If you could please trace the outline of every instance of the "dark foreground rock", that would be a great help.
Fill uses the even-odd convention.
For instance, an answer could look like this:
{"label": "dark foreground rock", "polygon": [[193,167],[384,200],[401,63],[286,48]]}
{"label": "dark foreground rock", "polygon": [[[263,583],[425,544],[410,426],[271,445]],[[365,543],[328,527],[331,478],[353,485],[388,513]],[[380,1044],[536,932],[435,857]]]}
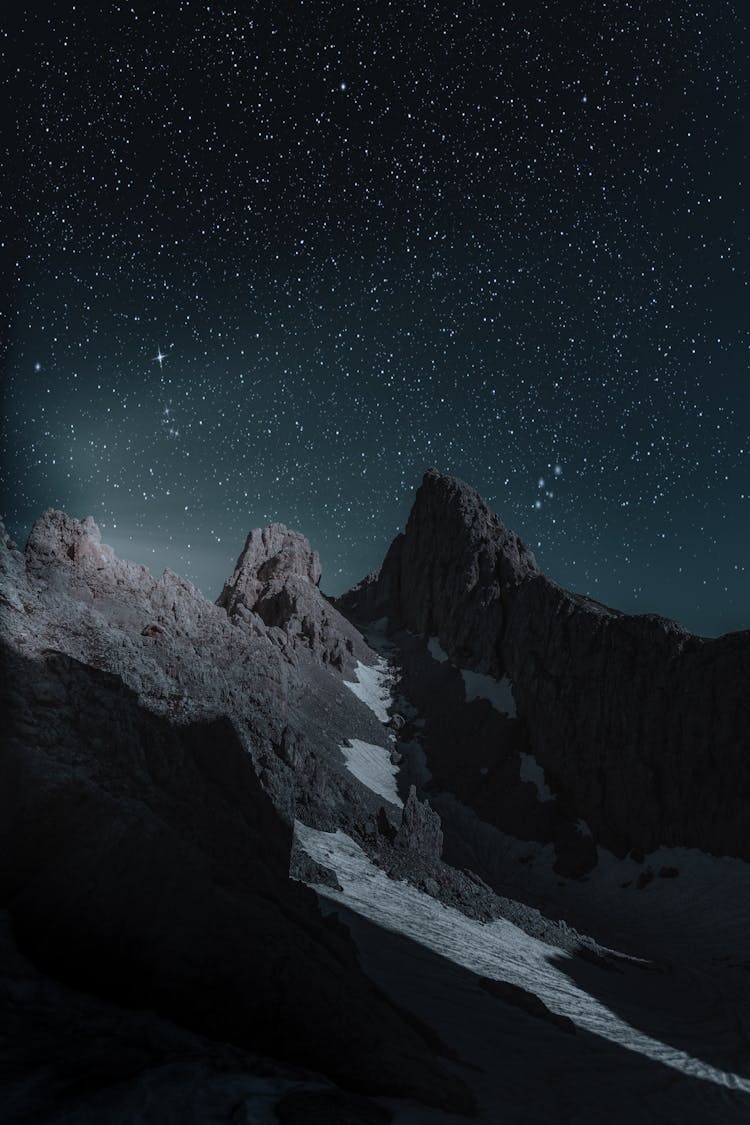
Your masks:
{"label": "dark foreground rock", "polygon": [[479,986],[485,991],[504,1002],[520,1008],[532,1017],[544,1020],[552,1024],[568,1034],[576,1034],[575,1024],[570,1019],[553,1012],[547,1006],[539,997],[525,989],[507,982],[483,977],[479,977]]}
{"label": "dark foreground rock", "polygon": [[387,1125],[392,1119],[392,1114],[385,1108],[361,1098],[352,1097],[346,1098],[329,1091],[295,1091],[286,1095],[276,1106],[276,1115],[281,1125],[367,1125]]}
{"label": "dark foreground rock", "polygon": [[[499,678],[509,677],[526,742],[564,808],[585,821],[594,839],[621,855],[634,846],[647,852],[659,845],[687,846],[750,859],[750,821],[746,815],[750,793],[750,631],[710,640],[691,635],[675,623],[653,615],[628,616],[561,588],[542,574],[529,551],[468,485],[432,470],[425,475],[404,532],[393,541],[381,569],[338,600],[337,606],[358,622],[388,617],[389,626],[436,637],[455,665]],[[566,847],[561,861],[566,874],[584,870],[589,860]]]}
{"label": "dark foreground rock", "polygon": [[3,1125],[134,1125],[204,1125],[208,1122],[253,1122],[264,1119],[288,1097],[325,1098],[333,1110],[331,1119],[348,1114],[353,1104],[366,1113],[379,1113],[379,1107],[368,1099],[349,1095],[317,1073],[192,1032],[148,1010],[118,1006],[66,985],[39,970],[21,954],[13,938],[6,913],[0,911],[0,1095]]}

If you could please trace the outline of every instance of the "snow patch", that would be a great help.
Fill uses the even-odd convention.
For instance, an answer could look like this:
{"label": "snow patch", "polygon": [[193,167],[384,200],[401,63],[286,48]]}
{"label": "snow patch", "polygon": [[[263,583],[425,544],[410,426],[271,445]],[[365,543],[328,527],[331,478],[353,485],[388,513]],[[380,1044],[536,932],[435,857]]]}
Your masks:
{"label": "snow patch", "polygon": [[448,655],[441,646],[437,637],[429,637],[427,646],[429,653],[436,662],[445,662],[449,659]]}
{"label": "snow patch", "polygon": [[379,746],[356,739],[351,739],[351,746],[344,745],[340,747],[346,761],[347,768],[365,786],[392,804],[403,807],[403,802],[397,791],[396,785],[397,767],[391,763],[389,751]]}
{"label": "snow patch", "polygon": [[[543,803],[557,799],[546,783],[544,771],[532,754],[522,752],[520,756],[521,760],[520,767],[520,776],[522,781],[532,783],[536,786],[538,800]],[[582,820],[580,824],[586,824]]]}
{"label": "snow patch", "polygon": [[498,681],[494,677],[463,669],[461,673],[463,678],[465,690],[465,698],[467,703],[479,698],[488,700],[498,711],[511,717],[516,717],[516,707],[512,692],[512,685],[510,680],[507,676]]}
{"label": "snow patch", "polygon": [[369,666],[358,661],[355,671],[358,682],[344,681],[345,685],[364,703],[368,706],[382,723],[386,723],[389,718],[388,709],[393,704],[393,699],[389,685],[389,665],[385,659],[379,657],[375,665]]}
{"label": "snow patch", "polygon": [[731,1071],[724,1071],[631,1025],[578,985],[559,965],[571,959],[569,954],[529,935],[504,918],[480,923],[441,903],[407,883],[389,879],[383,871],[373,865],[359,846],[341,830],[327,834],[295,822],[295,834],[304,851],[324,866],[333,869],[343,890],[316,885],[317,894],[347,907],[382,928],[400,934],[480,976],[506,981],[537,994],[552,1011],[567,1017],[585,1031],[691,1077],[710,1082],[727,1089],[750,1093],[750,1080]]}

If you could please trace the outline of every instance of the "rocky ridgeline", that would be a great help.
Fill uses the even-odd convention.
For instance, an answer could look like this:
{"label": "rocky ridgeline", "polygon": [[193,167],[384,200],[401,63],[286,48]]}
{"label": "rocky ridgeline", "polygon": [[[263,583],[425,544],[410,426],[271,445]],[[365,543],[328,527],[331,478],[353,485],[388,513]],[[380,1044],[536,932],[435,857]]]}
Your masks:
{"label": "rocky ridgeline", "polygon": [[404,533],[395,538],[380,569],[336,602],[356,622],[388,616],[389,626],[436,637],[455,664],[500,678],[509,675],[519,717],[525,727],[527,744],[569,812],[584,819],[598,841],[620,854],[630,848],[648,852],[659,844],[691,846],[750,860],[750,632],[737,633],[711,640],[693,636],[669,620],[652,615],[626,615],[561,588],[541,573],[531,553],[468,485],[430,469],[420,486]]}
{"label": "rocky ridgeline", "polygon": [[349,737],[389,747],[387,730],[344,684],[339,671],[376,657],[318,590],[319,564],[305,539],[278,525],[252,534],[217,606],[169,570],[155,580],[144,567],[117,559],[93,523],[50,510],[34,525],[25,553],[0,536],[0,627],[4,748],[0,760],[0,908],[7,910],[19,947],[47,972],[116,1002],[147,1007],[207,1035],[302,1064],[362,1092],[416,1097],[425,1103],[467,1108],[466,1091],[436,1053],[434,1039],[390,1005],[360,970],[348,933],[333,920],[322,920],[314,893],[288,876],[294,818],[327,831],[342,825],[355,834],[374,833],[382,801],[347,771],[339,746]]}

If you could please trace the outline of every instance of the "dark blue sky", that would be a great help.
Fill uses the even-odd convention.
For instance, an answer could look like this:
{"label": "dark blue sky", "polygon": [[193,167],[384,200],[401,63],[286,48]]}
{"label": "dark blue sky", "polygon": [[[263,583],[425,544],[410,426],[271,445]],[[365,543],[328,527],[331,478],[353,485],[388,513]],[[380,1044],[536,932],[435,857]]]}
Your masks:
{"label": "dark blue sky", "polygon": [[183,573],[215,597],[250,528],[277,518],[307,533],[322,555],[325,590],[338,593],[376,565],[404,520],[424,468],[432,465],[472,482],[531,546],[546,571],[564,584],[625,610],[662,612],[705,634],[750,626],[747,562],[750,539],[746,32],[739,5],[724,3],[526,3],[402,4],[130,4],[17,6],[4,20],[6,132],[5,252],[12,277],[4,359],[3,512],[21,540],[34,516],[50,505],[95,518],[120,554]]}

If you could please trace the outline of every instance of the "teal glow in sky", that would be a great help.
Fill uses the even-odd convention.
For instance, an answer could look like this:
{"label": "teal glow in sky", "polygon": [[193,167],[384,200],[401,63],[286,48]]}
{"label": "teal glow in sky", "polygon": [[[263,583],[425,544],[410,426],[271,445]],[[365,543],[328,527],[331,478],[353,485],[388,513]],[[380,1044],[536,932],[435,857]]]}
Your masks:
{"label": "teal glow in sky", "polygon": [[36,514],[51,505],[94,517],[117,551],[159,570],[167,564],[216,596],[251,527],[278,519],[305,532],[322,554],[324,589],[338,593],[375,566],[404,522],[423,469],[432,464],[475,485],[557,581],[624,610],[661,612],[707,634],[750,626],[747,563],[750,535],[748,328],[747,113],[745,29],[739,6],[720,2],[702,9],[669,1],[660,5],[516,3],[345,6],[164,4],[152,12],[106,3],[95,14],[69,4],[21,6],[4,18],[3,105],[17,107],[20,147],[11,153],[7,252],[13,277],[3,379],[2,510],[13,533],[22,540]]}

